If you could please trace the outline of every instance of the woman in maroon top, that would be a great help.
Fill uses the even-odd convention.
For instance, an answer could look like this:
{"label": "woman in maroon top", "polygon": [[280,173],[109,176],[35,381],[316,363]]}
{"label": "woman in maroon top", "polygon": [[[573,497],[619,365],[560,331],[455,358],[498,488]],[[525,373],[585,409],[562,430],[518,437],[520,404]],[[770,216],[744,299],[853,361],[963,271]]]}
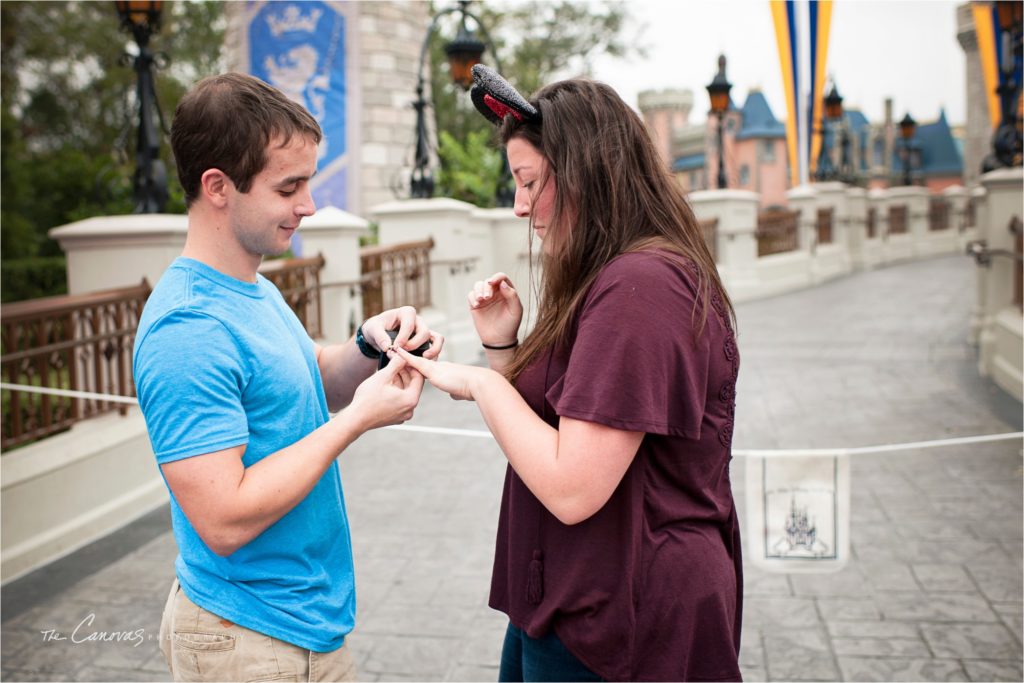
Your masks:
{"label": "woman in maroon top", "polygon": [[499,126],[516,185],[515,214],[529,218],[532,231],[542,241],[543,269],[536,326],[518,343],[523,308],[512,282],[502,273],[476,285],[468,300],[490,369],[424,360],[396,351],[432,383],[456,398],[474,400],[509,461],[502,501],[490,604],[510,617],[500,676],[502,680],[737,680],[742,593],[739,531],[729,477],[738,358],[732,308],[693,214],[635,113],[607,86],[583,79],[547,85],[528,103],[493,71],[477,66],[473,102]]}

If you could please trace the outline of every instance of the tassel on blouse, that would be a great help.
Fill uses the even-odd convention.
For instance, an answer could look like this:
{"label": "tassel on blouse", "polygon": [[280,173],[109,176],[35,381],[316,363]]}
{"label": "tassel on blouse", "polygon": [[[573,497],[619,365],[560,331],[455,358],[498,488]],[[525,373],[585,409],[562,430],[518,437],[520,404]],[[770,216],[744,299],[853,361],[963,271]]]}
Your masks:
{"label": "tassel on blouse", "polygon": [[533,558],[529,565],[527,586],[526,591],[528,604],[539,605],[543,597],[543,571],[542,554],[540,550],[533,551]]}

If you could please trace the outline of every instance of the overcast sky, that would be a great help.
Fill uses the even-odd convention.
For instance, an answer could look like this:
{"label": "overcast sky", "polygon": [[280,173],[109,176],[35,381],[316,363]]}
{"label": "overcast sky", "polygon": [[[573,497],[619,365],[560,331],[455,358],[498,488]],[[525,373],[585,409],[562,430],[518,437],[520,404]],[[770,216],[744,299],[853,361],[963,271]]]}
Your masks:
{"label": "overcast sky", "polygon": [[[956,39],[956,2],[944,0],[834,0],[827,72],[834,76],[846,108],[860,108],[871,121],[881,121],[886,96],[894,99],[894,115],[898,120],[908,111],[921,123],[936,119],[943,106],[950,124],[965,123],[964,55]],[[708,103],[705,87],[715,75],[717,55],[724,52],[728,60],[727,75],[733,86],[732,97],[741,107],[749,89],[760,86],[778,119],[784,119],[786,114],[776,40],[768,0],[627,0],[627,5],[648,50],[648,58],[624,61],[601,57],[596,61],[593,76],[614,87],[632,107],[637,107],[637,93],[646,89],[680,88],[693,90],[695,103],[691,123],[705,119]]]}

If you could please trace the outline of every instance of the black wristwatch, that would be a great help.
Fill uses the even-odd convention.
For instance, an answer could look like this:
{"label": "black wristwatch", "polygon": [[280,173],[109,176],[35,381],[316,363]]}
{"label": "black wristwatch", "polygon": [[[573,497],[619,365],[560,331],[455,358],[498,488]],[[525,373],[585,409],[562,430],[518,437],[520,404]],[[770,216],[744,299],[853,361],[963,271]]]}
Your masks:
{"label": "black wristwatch", "polygon": [[360,324],[355,336],[355,342],[359,350],[365,357],[376,360],[381,358],[381,352],[369,344],[364,337],[361,325]]}

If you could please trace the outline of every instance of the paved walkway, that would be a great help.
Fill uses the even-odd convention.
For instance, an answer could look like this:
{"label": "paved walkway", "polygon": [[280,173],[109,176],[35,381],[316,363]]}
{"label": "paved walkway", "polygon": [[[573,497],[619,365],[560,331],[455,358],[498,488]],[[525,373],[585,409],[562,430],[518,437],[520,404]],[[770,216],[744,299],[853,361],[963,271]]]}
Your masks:
{"label": "paved walkway", "polygon": [[[748,565],[742,659],[745,680],[1022,680],[1022,465],[1020,441],[852,458],[851,560],[838,574],[772,574]],[[738,307],[741,357],[736,448],[788,448],[871,445],[1021,430],[1021,407],[976,374],[974,352],[964,344],[975,268],[965,257],[946,257],[854,275],[816,288]],[[490,440],[381,431],[364,437],[341,460],[354,539],[359,601],[358,628],[350,637],[363,681],[495,680],[505,618],[486,607],[492,547],[504,467],[499,451]],[[155,639],[176,553],[165,509],[79,552],[3,588],[2,673],[3,680],[168,680]],[[474,407],[427,391],[413,424],[483,429]],[[735,459],[732,477],[746,535],[746,459]],[[99,641],[126,632],[128,640]]]}

